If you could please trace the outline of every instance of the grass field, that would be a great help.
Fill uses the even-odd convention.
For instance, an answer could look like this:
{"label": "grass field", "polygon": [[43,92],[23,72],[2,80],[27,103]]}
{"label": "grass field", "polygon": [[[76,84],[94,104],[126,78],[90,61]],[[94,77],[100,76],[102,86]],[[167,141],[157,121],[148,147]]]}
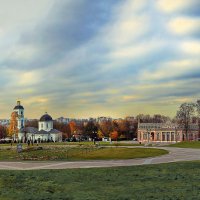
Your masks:
{"label": "grass field", "polygon": [[162,200],[189,200],[191,199],[196,200],[200,199],[200,162],[186,162],[182,163],[176,163],[153,165],[138,166],[128,167],[84,169],[51,170],[29,171],[0,171],[0,199],[3,200],[29,200],[45,200],[49,199],[56,200],[131,200],[135,199],[144,200],[153,200],[157,199]]}
{"label": "grass field", "polygon": [[104,160],[111,159],[124,159],[139,158],[152,157],[162,155],[168,153],[166,150],[159,149],[143,148],[118,148],[112,147],[112,148],[88,146],[80,147],[64,147],[46,146],[45,148],[41,150],[37,150],[36,148],[32,148],[24,149],[24,151],[20,153],[17,153],[15,148],[11,149],[4,149],[0,150],[0,160],[35,160],[39,161],[48,160],[91,160],[106,159]]}
{"label": "grass field", "polygon": [[[78,146],[83,145],[93,145],[94,143],[94,142],[88,141],[85,141],[81,142],[60,142],[52,143],[54,142],[48,143],[40,143],[40,146],[47,146],[51,145],[56,146],[70,146],[74,145]],[[121,141],[119,142],[120,141],[116,142],[118,141],[112,141],[112,143],[108,142],[101,141],[97,142],[99,141],[95,142],[98,145],[103,146],[143,146],[143,144],[136,143],[131,141],[129,143]],[[12,145],[8,143],[9,144],[0,144],[0,148],[1,146],[4,147],[9,147]],[[14,147],[18,144],[16,143],[12,143],[13,147]],[[33,145],[36,146],[36,144]],[[25,143],[24,145],[26,145]]]}
{"label": "grass field", "polygon": [[174,147],[187,148],[200,148],[200,141],[190,141],[188,142],[181,142],[174,144],[169,145],[170,147]]}

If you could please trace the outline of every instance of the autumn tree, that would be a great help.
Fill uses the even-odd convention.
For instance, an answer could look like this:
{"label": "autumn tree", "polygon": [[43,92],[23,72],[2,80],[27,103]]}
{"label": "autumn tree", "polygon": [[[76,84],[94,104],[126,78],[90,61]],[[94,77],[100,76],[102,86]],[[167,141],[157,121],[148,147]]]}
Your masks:
{"label": "autumn tree", "polygon": [[76,123],[74,121],[70,121],[72,122],[69,122],[69,126],[71,134],[73,135],[76,131],[77,130]]}
{"label": "autumn tree", "polygon": [[118,136],[118,132],[116,131],[114,131],[110,133],[110,138],[113,140],[117,140]]}
{"label": "autumn tree", "polygon": [[188,134],[188,133],[190,129],[190,124],[195,111],[195,104],[193,103],[182,103],[178,111],[177,112],[176,119],[177,117],[178,122],[181,126],[184,132],[185,132],[186,140],[188,140],[189,139]]}
{"label": "autumn tree", "polygon": [[31,120],[27,120],[25,123],[25,127],[33,127],[38,128],[38,120],[36,119],[33,120],[29,121]]}
{"label": "autumn tree", "polygon": [[62,132],[63,139],[70,138],[71,136],[71,132],[69,124],[66,124],[54,121],[54,128],[60,131],[61,132]]}
{"label": "autumn tree", "polygon": [[99,129],[97,133],[97,137],[100,139],[102,139],[104,136],[101,130]]}
{"label": "autumn tree", "polygon": [[117,121],[114,120],[112,123],[112,127],[113,131],[117,131],[118,133],[119,129],[119,123],[118,125]]}
{"label": "autumn tree", "polygon": [[110,121],[104,121],[100,123],[99,124],[99,128],[102,132],[104,136],[108,137],[109,135],[113,130],[112,122]]}
{"label": "autumn tree", "polygon": [[18,127],[18,120],[17,122],[18,116],[17,112],[12,112],[11,117],[9,128],[9,136],[11,137],[15,137],[15,139],[18,135],[18,130],[19,132],[17,125]]}
{"label": "autumn tree", "polygon": [[119,127],[118,134],[120,134],[122,138],[123,135],[125,137],[123,138],[130,139],[131,135],[130,137],[130,125],[128,121],[126,120],[121,120],[118,124]]}
{"label": "autumn tree", "polygon": [[84,124],[79,122],[80,123],[76,123],[76,130],[79,135],[81,135],[83,133],[84,129]]}
{"label": "autumn tree", "polygon": [[7,136],[8,132],[8,130],[6,126],[4,126],[0,125],[0,138],[5,138]]}
{"label": "autumn tree", "polygon": [[85,135],[91,137],[89,138],[93,138],[97,137],[98,129],[97,125],[92,121],[89,121],[85,127],[84,128],[84,133]]}

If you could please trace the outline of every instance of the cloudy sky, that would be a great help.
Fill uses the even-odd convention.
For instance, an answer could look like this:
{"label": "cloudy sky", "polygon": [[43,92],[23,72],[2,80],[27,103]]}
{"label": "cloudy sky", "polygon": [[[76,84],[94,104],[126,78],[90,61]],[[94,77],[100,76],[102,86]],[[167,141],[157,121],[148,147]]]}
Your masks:
{"label": "cloudy sky", "polygon": [[151,114],[159,113],[167,115],[174,116],[179,105],[186,101],[194,101],[200,97],[200,0],[92,0],[0,0],[0,118],[8,118],[18,98],[25,107],[26,117],[33,118],[38,118],[46,111],[55,118],[60,116],[77,118],[102,116],[121,117],[128,115],[136,115],[140,113]]}

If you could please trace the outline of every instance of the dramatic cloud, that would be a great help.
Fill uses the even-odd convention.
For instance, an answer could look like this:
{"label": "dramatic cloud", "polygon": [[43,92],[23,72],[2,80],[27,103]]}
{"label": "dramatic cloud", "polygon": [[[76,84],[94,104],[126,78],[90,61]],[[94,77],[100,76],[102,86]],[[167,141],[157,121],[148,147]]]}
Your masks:
{"label": "dramatic cloud", "polygon": [[179,17],[174,19],[173,19],[170,21],[168,26],[169,26],[170,31],[176,34],[181,35],[192,35],[199,34],[200,30],[200,18],[187,18]]}
{"label": "dramatic cloud", "polygon": [[173,14],[182,13],[187,13],[192,15],[199,14],[199,9],[200,4],[199,0],[189,0],[191,1],[185,0],[158,0],[157,3],[158,8],[162,11],[168,13],[175,13]]}
{"label": "dramatic cloud", "polygon": [[81,117],[107,115],[115,117],[123,117],[127,115],[135,115],[139,113],[159,113],[174,116],[179,103],[196,100],[199,96],[200,72],[200,18],[198,9],[200,5],[198,0],[149,0],[103,0],[99,1],[81,0],[42,0],[38,1],[28,0],[20,0],[16,2],[9,0],[0,0],[0,84],[1,91],[0,96],[0,118],[8,117],[17,98],[21,99],[26,109],[26,116],[39,118],[46,110],[55,118],[60,116]]}

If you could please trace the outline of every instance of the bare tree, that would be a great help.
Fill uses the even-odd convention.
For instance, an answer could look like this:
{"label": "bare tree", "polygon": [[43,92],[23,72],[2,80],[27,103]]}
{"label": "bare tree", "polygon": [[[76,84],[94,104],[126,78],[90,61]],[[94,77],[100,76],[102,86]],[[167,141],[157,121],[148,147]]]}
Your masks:
{"label": "bare tree", "polygon": [[198,126],[198,137],[200,137],[200,100],[197,100],[196,106],[197,110],[196,108],[197,112],[197,116]]}
{"label": "bare tree", "polygon": [[178,111],[177,112],[176,119],[177,117],[178,122],[181,126],[184,132],[185,132],[186,140],[187,140],[189,139],[188,134],[188,133],[190,129],[190,124],[193,116],[195,112],[195,106],[197,106],[193,103],[182,103]]}
{"label": "bare tree", "polygon": [[136,118],[139,122],[139,119],[141,123],[166,123],[167,121],[171,121],[170,117],[159,114],[155,114],[152,116],[148,115],[150,114],[144,115],[145,114],[140,114],[136,116]]}

